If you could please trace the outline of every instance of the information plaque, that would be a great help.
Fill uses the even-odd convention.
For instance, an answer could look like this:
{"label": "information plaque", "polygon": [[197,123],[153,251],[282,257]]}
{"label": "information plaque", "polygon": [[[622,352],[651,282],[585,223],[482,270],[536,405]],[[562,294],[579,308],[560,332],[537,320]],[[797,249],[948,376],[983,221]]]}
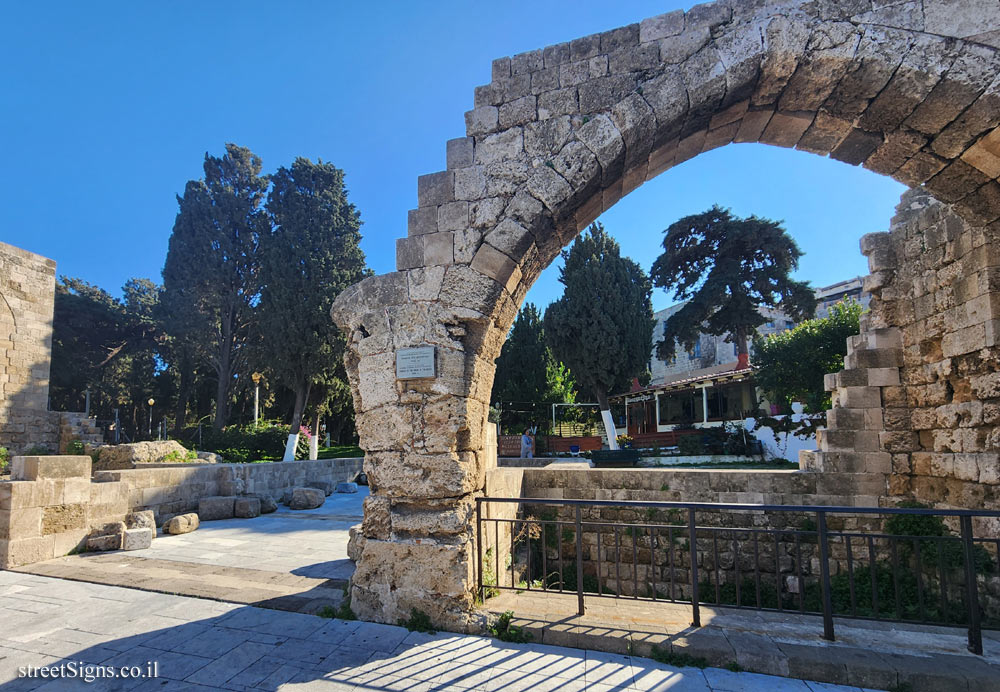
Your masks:
{"label": "information plaque", "polygon": [[432,345],[422,347],[399,349],[396,353],[396,378],[401,380],[410,379],[430,378],[436,376],[435,367],[435,349]]}

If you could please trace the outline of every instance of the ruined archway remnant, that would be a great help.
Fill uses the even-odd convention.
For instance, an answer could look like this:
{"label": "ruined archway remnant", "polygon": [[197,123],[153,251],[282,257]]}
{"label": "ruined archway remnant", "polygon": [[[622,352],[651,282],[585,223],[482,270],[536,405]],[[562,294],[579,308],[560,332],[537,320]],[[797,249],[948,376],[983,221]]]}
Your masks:
{"label": "ruined archway remnant", "polygon": [[[483,491],[487,463],[482,441],[496,357],[523,297],[537,276],[587,224],[645,181],[701,152],[733,142],[762,142],[825,155],[890,176],[910,186],[921,185],[975,226],[994,223],[1000,215],[1000,57],[996,48],[1000,11],[986,12],[978,2],[934,0],[888,3],[867,1],[723,0],[493,62],[492,82],[475,90],[475,108],[466,114],[467,136],[447,142],[447,169],[418,179],[418,208],[409,213],[407,237],[397,240],[397,272],[370,278],[341,294],[332,316],[350,337],[346,360],[372,493],[366,505],[363,550],[354,579],[353,606],[363,618],[393,622],[416,606],[452,629],[468,623],[473,604],[473,498]],[[423,379],[396,379],[395,364],[400,348],[434,346],[437,375]]]}
{"label": "ruined archway remnant", "polygon": [[45,445],[55,451],[59,443],[59,415],[48,412],[48,392],[55,282],[55,261],[0,242],[0,444],[15,454],[33,445]]}

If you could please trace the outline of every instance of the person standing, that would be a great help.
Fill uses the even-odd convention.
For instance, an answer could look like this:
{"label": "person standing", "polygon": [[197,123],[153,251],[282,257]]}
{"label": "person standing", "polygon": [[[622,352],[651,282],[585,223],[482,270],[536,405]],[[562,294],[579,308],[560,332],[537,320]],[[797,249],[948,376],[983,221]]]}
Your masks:
{"label": "person standing", "polygon": [[521,439],[521,447],[520,454],[521,458],[533,458],[533,440],[530,434],[530,430],[526,429],[523,433]]}

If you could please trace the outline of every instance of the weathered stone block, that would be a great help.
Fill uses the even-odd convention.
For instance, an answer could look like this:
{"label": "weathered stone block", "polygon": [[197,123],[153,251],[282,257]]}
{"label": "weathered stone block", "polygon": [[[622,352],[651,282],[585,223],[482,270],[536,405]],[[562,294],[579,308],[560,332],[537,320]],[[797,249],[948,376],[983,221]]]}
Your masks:
{"label": "weathered stone block", "polygon": [[197,529],[200,524],[199,516],[195,513],[188,513],[175,516],[164,523],[163,529],[165,533],[176,535],[188,533]]}
{"label": "weathered stone block", "polygon": [[122,549],[128,551],[145,549],[151,546],[154,531],[149,528],[131,528],[124,531],[122,542]]}
{"label": "weathered stone block", "polygon": [[361,529],[361,524],[350,527],[349,532],[349,539],[347,547],[348,558],[356,563],[359,559],[364,549],[366,539]]}
{"label": "weathered stone block", "polygon": [[334,484],[329,481],[318,480],[305,483],[305,487],[321,490],[325,496],[331,495],[334,490]]}
{"label": "weathered stone block", "polygon": [[257,497],[260,502],[260,510],[261,514],[266,514],[274,512],[277,510],[277,504],[273,497],[269,495],[258,495]]}
{"label": "weathered stone block", "polygon": [[639,41],[643,43],[658,40],[679,34],[683,31],[685,18],[683,10],[677,10],[649,18],[640,22]]}
{"label": "weathered stone block", "polygon": [[234,509],[236,497],[228,496],[202,497],[198,503],[198,516],[200,521],[207,521],[229,519],[234,518]]}
{"label": "weathered stone block", "polygon": [[54,536],[44,536],[35,538],[29,538],[18,540],[0,540],[0,568],[6,569],[35,563],[50,559],[55,556],[54,551]]}
{"label": "weathered stone block", "polygon": [[357,483],[349,482],[341,482],[336,485],[335,492],[339,493],[343,493],[350,494],[358,492],[358,487]]}
{"label": "weathered stone block", "polygon": [[31,481],[45,479],[90,478],[92,461],[89,456],[24,456],[12,458],[11,463],[11,479]]}
{"label": "weathered stone block", "polygon": [[152,509],[132,512],[126,515],[125,524],[128,529],[143,528],[152,529],[154,539],[156,536],[156,523],[155,514]]}
{"label": "weathered stone block", "polygon": [[446,144],[446,164],[448,169],[456,169],[473,165],[474,137],[463,137],[449,140]]}
{"label": "weathered stone block", "polygon": [[87,539],[86,544],[87,551],[101,551],[118,550],[122,548],[122,534],[110,534],[91,537]]}
{"label": "weathered stone block", "polygon": [[325,495],[323,491],[312,488],[304,488],[298,487],[293,489],[289,507],[294,510],[305,510],[317,508],[323,505],[325,501]]}
{"label": "weathered stone block", "polygon": [[[41,534],[45,535],[62,533],[71,530],[81,530],[87,528],[87,506],[82,504],[75,504],[71,505],[53,505],[42,509],[42,519]],[[32,510],[20,510],[18,514]]]}
{"label": "weathered stone block", "polygon": [[252,518],[260,516],[261,512],[261,502],[259,498],[253,497],[238,497],[234,504],[234,516],[238,518]]}
{"label": "weathered stone block", "polygon": [[438,207],[426,207],[408,211],[408,235],[413,236],[436,232],[438,229]]}
{"label": "weathered stone block", "polygon": [[442,171],[440,172],[423,175],[418,178],[418,206],[423,207],[436,206],[454,201],[454,171]]}

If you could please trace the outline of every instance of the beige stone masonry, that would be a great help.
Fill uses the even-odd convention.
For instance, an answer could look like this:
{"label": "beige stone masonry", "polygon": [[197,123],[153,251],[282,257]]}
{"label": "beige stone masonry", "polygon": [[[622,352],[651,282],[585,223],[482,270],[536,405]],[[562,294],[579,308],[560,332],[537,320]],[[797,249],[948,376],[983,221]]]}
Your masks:
{"label": "beige stone masonry", "polygon": [[[999,17],[939,0],[914,0],[897,12],[883,3],[788,0],[722,0],[493,62],[490,83],[476,87],[464,137],[448,142],[447,170],[420,177],[407,237],[397,240],[397,272],[370,278],[340,294],[331,315],[348,337],[347,369],[373,493],[363,531],[366,539],[353,586],[353,605],[362,618],[389,622],[410,607],[421,607],[438,625],[460,630],[473,624],[469,589],[471,529],[456,531],[455,519],[485,487],[490,468],[480,456],[496,358],[524,296],[540,273],[585,226],[643,182],[701,153],[730,142],[762,142],[814,152],[887,175],[946,201],[955,217],[924,238],[892,228],[893,240],[870,236],[863,245],[873,272],[865,284],[881,300],[845,361],[845,369],[829,380],[835,407],[865,414],[838,413],[821,439],[824,449],[802,457],[805,469],[824,468],[810,494],[819,502],[877,503],[890,490],[886,470],[907,466],[883,455],[906,455],[915,445],[956,454],[993,450],[992,431],[965,429],[952,434],[902,427],[909,407],[934,408],[973,399],[973,387],[1000,395],[1000,379],[992,380],[981,354],[1000,337],[1000,312],[973,299],[997,289],[988,270],[1000,264],[985,230],[1000,219],[1000,192],[991,160],[1000,114],[1000,52],[985,37],[1000,29]],[[399,348],[434,346],[438,377],[424,380],[396,380],[393,366]],[[430,587],[395,567],[400,559],[427,566]],[[981,379],[943,373],[957,362]],[[898,266],[921,268],[900,284]],[[392,510],[392,503],[411,503],[412,517]],[[932,339],[912,339],[907,324],[920,333],[939,334]],[[404,528],[419,513],[419,536]],[[954,501],[976,506],[970,490]],[[979,233],[961,231],[963,222],[980,228]],[[841,452],[875,456],[847,460]]]}

